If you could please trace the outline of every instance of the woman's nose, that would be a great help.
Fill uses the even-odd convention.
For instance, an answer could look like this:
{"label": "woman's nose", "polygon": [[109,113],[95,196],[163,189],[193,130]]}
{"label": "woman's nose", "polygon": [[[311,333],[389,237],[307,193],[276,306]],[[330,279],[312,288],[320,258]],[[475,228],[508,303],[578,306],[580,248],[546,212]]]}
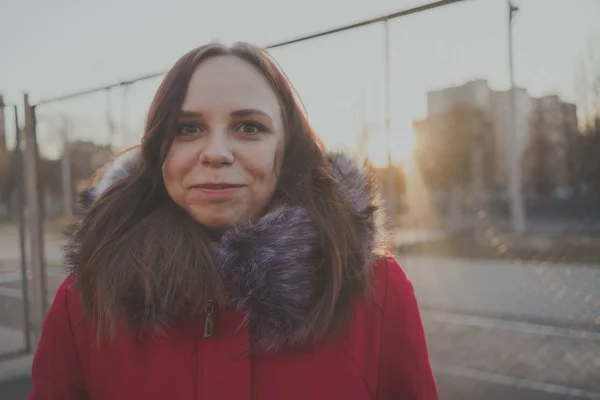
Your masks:
{"label": "woman's nose", "polygon": [[232,150],[230,147],[230,141],[226,132],[213,132],[207,139],[206,145],[200,154],[200,160],[203,165],[217,167],[233,164],[234,159]]}

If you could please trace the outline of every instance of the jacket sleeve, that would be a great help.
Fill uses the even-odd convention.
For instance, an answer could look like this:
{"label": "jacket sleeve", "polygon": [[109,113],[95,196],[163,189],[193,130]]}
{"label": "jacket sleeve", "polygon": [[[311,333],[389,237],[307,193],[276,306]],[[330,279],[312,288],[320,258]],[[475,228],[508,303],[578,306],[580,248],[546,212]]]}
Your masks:
{"label": "jacket sleeve", "polygon": [[54,300],[46,316],[38,345],[33,361],[32,370],[33,388],[29,396],[29,400],[82,400],[88,398],[84,386],[81,365],[76,347],[69,305],[70,299],[74,294],[71,287],[73,283],[72,277],[68,277],[62,284],[58,290]]}
{"label": "jacket sleeve", "polygon": [[386,279],[382,321],[380,336],[378,395],[379,400],[403,399],[408,400],[434,400],[438,399],[437,387],[430,363],[425,335],[417,302],[412,284],[398,264],[393,258],[388,258],[384,261],[386,265]]}

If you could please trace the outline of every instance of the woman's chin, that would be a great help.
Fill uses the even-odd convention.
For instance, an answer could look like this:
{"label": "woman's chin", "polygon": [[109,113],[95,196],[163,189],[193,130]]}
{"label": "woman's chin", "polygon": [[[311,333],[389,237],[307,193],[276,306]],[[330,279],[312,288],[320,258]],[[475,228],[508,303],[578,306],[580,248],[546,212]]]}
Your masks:
{"label": "woman's chin", "polygon": [[242,227],[247,225],[253,220],[262,214],[253,213],[252,210],[240,209],[226,205],[219,207],[213,207],[204,205],[201,207],[184,207],[184,211],[194,220],[205,227],[216,230],[225,231],[234,227]]}
{"label": "woman's chin", "polygon": [[247,217],[241,218],[237,218],[231,215],[217,215],[213,214],[211,215],[192,215],[192,218],[202,225],[211,230],[223,232],[236,226],[242,226],[247,224],[249,220]]}

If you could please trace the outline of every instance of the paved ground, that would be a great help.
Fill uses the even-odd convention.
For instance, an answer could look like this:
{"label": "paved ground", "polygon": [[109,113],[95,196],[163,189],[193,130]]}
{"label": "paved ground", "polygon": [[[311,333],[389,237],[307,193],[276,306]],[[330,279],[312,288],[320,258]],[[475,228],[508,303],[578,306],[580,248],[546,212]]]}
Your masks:
{"label": "paved ground", "polygon": [[21,377],[8,381],[0,383],[0,394],[3,400],[26,400],[29,392],[31,388],[31,380],[27,377]]}
{"label": "paved ground", "polygon": [[563,394],[553,394],[536,390],[511,386],[500,383],[496,383],[472,378],[456,376],[444,374],[437,374],[436,379],[437,379],[440,395],[440,400],[541,400],[581,400],[581,396],[571,396]]}
{"label": "paved ground", "polygon": [[[580,400],[581,396],[572,396],[561,394],[553,394],[530,389],[509,386],[499,383],[488,382],[476,379],[465,377],[460,377],[444,374],[437,374],[436,377],[440,395],[440,400],[480,400],[484,399],[489,400]],[[31,381],[26,376],[9,381],[0,383],[0,392],[3,400],[26,400],[31,387]]]}
{"label": "paved ground", "polygon": [[[440,396],[440,400],[480,400],[484,399],[489,400],[581,400],[582,396],[571,396],[560,393],[550,393],[542,391],[519,387],[467,377],[441,373],[437,373],[436,378],[438,385]],[[22,377],[0,383],[0,393],[2,400],[26,400],[31,387],[31,380],[27,377]]]}
{"label": "paved ground", "polygon": [[559,392],[567,393],[569,389],[578,390],[596,394],[600,399],[600,381],[597,374],[600,369],[600,334],[592,334],[582,337],[581,332],[559,328],[553,328],[507,321],[482,318],[464,317],[444,313],[423,311],[423,318],[431,358],[437,371],[452,374],[459,377],[476,379],[513,386],[518,385],[530,389],[537,388],[548,393]]}
{"label": "paved ground", "polygon": [[[578,400],[582,397],[566,396],[562,394],[550,394],[533,390],[512,387],[501,384],[487,382],[469,378],[438,374],[437,379],[440,395],[440,400],[480,400],[484,399],[489,400]],[[26,400],[32,384],[28,378],[19,378],[4,383],[0,383],[0,393],[2,396],[2,400]]]}

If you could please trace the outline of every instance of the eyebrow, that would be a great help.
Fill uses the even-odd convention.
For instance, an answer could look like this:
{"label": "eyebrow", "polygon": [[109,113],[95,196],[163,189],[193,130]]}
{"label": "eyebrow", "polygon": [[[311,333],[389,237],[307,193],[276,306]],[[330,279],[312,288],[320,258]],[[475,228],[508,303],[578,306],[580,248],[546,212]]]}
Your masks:
{"label": "eyebrow", "polygon": [[[271,119],[271,116],[267,113],[258,109],[242,109],[231,112],[231,116],[236,117],[241,117],[253,115],[258,115],[266,117]],[[180,114],[180,117],[198,118],[202,118],[203,116],[202,112],[188,111],[183,110]]]}

